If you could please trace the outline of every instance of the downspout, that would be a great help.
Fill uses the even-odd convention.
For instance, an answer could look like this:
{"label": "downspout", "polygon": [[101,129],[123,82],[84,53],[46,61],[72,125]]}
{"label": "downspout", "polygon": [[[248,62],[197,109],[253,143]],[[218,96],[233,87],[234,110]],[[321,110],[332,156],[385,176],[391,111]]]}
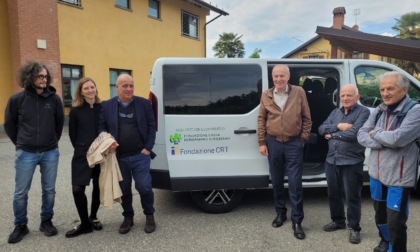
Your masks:
{"label": "downspout", "polygon": [[223,15],[221,14],[218,15],[218,16],[209,21],[210,22],[205,23],[204,30],[204,37],[205,35],[204,45],[205,47],[204,56],[207,57],[206,52],[207,52],[206,48],[207,50],[207,44],[206,39],[207,41],[207,35],[206,28],[208,24],[209,24],[221,16]]}

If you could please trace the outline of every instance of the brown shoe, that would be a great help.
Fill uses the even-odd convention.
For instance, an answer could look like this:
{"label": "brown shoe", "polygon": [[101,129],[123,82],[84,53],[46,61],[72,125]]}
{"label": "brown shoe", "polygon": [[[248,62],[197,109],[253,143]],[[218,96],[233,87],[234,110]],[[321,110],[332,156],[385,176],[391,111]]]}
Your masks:
{"label": "brown shoe", "polygon": [[151,233],[155,231],[156,227],[155,220],[153,215],[146,215],[146,222],[144,230],[147,233]]}
{"label": "brown shoe", "polygon": [[119,229],[119,233],[121,234],[125,234],[128,233],[133,225],[133,219],[131,218],[125,217],[124,220],[121,225]]}

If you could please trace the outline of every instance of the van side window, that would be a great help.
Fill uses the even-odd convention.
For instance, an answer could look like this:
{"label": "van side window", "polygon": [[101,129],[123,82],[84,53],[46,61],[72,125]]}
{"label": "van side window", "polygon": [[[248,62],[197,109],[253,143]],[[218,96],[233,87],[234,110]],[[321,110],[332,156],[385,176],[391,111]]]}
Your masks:
{"label": "van side window", "polygon": [[378,87],[379,83],[379,77],[386,72],[391,71],[390,69],[387,69],[369,66],[360,66],[355,69],[355,77],[359,92],[360,96],[360,101],[364,106],[371,107],[375,107],[379,105],[382,101]]}
{"label": "van side window", "polygon": [[[379,90],[379,77],[386,72],[391,71],[390,69],[386,69],[377,67],[367,66],[360,66],[355,69],[355,77],[357,85],[359,90],[360,98],[360,102],[364,105],[368,107],[375,107],[382,103],[381,96]],[[409,96],[413,99],[420,101],[420,90],[411,82],[408,92]]]}
{"label": "van side window", "polygon": [[261,92],[261,87],[262,71],[260,65],[196,65],[163,65],[163,87],[164,109],[164,114],[242,114],[247,113],[256,108],[259,104]]}

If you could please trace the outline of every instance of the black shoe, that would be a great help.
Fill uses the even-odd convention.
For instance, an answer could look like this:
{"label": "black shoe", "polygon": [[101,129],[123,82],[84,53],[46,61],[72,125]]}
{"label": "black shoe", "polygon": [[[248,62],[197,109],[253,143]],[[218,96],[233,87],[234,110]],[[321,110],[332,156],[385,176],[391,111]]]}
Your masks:
{"label": "black shoe", "polygon": [[66,233],[65,236],[67,238],[71,238],[76,237],[82,234],[89,233],[93,232],[93,228],[92,225],[85,226],[79,225],[78,226],[71,230]]}
{"label": "black shoe", "polygon": [[285,222],[287,218],[285,215],[279,214],[278,214],[274,220],[273,219],[272,226],[275,228],[281,227],[283,224],[283,222]]}
{"label": "black shoe", "polygon": [[45,236],[53,236],[57,234],[58,232],[56,228],[53,225],[51,220],[43,220],[40,225],[39,230],[44,233]]}
{"label": "black shoe", "polygon": [[21,241],[25,235],[29,233],[29,228],[28,230],[27,225],[16,225],[13,231],[9,236],[8,241],[8,243],[17,243]]}
{"label": "black shoe", "polygon": [[351,228],[349,228],[349,242],[353,244],[359,244],[361,242],[360,235],[360,231],[355,230]]}
{"label": "black shoe", "polygon": [[133,225],[133,219],[131,218],[125,217],[124,220],[119,229],[119,233],[121,234],[125,234],[128,233]]}
{"label": "black shoe", "polygon": [[305,234],[301,226],[301,224],[293,223],[292,226],[294,232],[294,236],[298,239],[305,239]]}
{"label": "black shoe", "polygon": [[339,224],[335,222],[332,222],[328,224],[323,227],[323,230],[327,232],[330,232],[335,231],[339,229],[345,229],[346,227],[346,225],[344,224]]}
{"label": "black shoe", "polygon": [[374,248],[373,252],[387,252],[389,247],[389,242],[382,239],[381,240],[378,245]]}
{"label": "black shoe", "polygon": [[101,223],[97,218],[93,218],[89,217],[91,223],[94,230],[99,231],[103,229],[101,228],[103,228]]}
{"label": "black shoe", "polygon": [[144,230],[147,233],[151,233],[155,231],[156,227],[155,220],[153,215],[146,215],[146,222]]}

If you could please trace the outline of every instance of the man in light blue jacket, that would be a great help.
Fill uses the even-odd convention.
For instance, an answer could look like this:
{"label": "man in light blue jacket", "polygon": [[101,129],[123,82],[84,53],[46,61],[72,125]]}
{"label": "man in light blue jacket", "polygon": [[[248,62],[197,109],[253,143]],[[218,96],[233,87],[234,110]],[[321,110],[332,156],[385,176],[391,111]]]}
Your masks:
{"label": "man in light blue jacket", "polygon": [[410,192],[416,185],[418,174],[419,148],[416,142],[420,137],[420,107],[418,103],[409,110],[406,115],[402,117],[402,113],[412,103],[407,94],[410,82],[404,75],[396,72],[387,72],[380,78],[379,87],[383,102],[371,114],[369,118],[358,133],[358,140],[360,144],[371,149],[368,161],[370,180],[371,197],[374,201],[375,219],[381,241],[374,251],[406,251],[407,238],[406,225],[408,217],[408,207]]}

